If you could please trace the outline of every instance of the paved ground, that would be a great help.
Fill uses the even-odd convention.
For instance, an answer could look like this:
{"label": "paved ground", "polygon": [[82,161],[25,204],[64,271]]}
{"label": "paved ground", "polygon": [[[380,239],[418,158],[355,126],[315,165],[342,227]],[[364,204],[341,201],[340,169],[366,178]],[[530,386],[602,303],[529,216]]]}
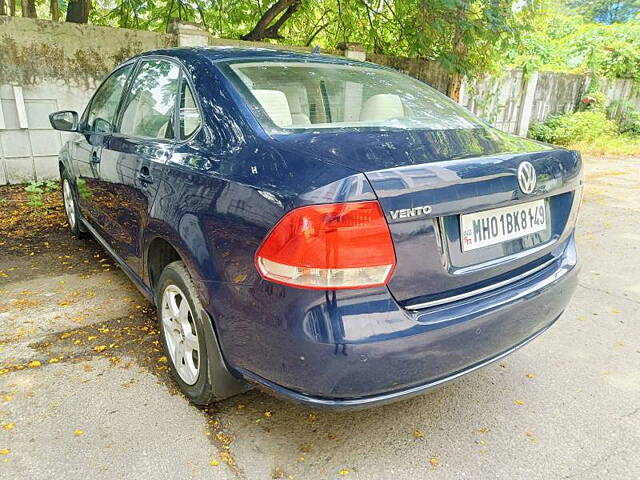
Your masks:
{"label": "paved ground", "polygon": [[317,412],[280,401],[258,392],[248,392],[205,412],[190,405],[172,386],[159,350],[153,311],[93,241],[74,241],[57,227],[46,237],[41,232],[22,244],[14,235],[0,241],[0,478],[68,479],[85,478],[336,479],[494,478],[561,479],[640,478],[640,160],[587,160],[587,192],[580,220],[579,241],[583,268],[579,288],[566,314],[549,332],[505,360],[433,392],[402,403],[361,412],[338,414]]}

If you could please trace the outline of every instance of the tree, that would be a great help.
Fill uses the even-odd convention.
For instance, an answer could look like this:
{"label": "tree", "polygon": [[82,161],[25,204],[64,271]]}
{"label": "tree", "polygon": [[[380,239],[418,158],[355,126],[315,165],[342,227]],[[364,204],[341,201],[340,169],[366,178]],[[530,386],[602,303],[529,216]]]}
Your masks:
{"label": "tree", "polygon": [[92,5],[91,4],[91,0],[70,0],[67,7],[66,18],[65,22],[80,23],[87,23]]}
{"label": "tree", "polygon": [[640,10],[640,0],[573,0],[569,2],[569,6],[574,8],[577,12],[584,16],[589,20],[601,23],[609,24],[625,22],[633,18]]}
{"label": "tree", "polygon": [[266,39],[281,39],[283,38],[279,31],[282,26],[296,11],[300,6],[301,0],[277,0],[271,7],[264,12],[253,29],[248,33],[240,38],[244,40],[260,41]]}
{"label": "tree", "polygon": [[448,93],[452,98],[457,99],[463,75],[471,76],[497,70],[504,61],[510,45],[518,43],[522,32],[528,29],[538,3],[534,1],[501,0],[396,0],[394,18],[400,22],[399,35],[408,55],[430,58],[438,61],[451,75]]}

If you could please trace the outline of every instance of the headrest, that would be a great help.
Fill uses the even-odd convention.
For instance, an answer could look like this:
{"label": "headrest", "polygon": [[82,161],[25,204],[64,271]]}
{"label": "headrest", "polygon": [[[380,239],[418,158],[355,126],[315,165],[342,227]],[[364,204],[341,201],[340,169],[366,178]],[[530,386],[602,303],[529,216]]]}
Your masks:
{"label": "headrest", "polygon": [[370,97],[364,102],[360,115],[360,121],[383,121],[391,118],[404,116],[404,110],[402,102],[399,96],[394,94],[378,94]]}
{"label": "headrest", "polygon": [[292,121],[291,113],[286,95],[282,91],[276,90],[263,90],[259,89],[251,91],[254,96],[272,120],[277,126],[283,127],[292,126]]}

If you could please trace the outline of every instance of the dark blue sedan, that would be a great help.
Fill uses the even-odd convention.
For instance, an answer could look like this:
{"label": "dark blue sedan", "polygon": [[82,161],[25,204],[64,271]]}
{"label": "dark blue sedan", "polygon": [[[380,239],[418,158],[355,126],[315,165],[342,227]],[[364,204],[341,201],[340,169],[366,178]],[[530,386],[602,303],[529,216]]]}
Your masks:
{"label": "dark blue sedan", "polygon": [[257,385],[289,399],[316,406],[361,407],[408,397],[496,361],[543,333],[562,314],[576,285],[575,225],[582,194],[582,168],[580,154],[500,132],[423,83],[384,67],[327,56],[261,49],[207,48],[161,50],[142,54],[122,64],[102,83],[82,115],[67,110],[49,116],[54,129],[74,132],[60,153],[59,166],[69,227],[74,235],[92,234],[158,309],[161,337],[177,383],[194,404],[206,404]]}

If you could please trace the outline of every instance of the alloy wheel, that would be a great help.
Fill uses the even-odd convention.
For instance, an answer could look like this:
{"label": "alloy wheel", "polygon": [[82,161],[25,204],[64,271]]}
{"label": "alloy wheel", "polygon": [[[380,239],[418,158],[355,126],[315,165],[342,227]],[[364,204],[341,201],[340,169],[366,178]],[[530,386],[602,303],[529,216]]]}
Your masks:
{"label": "alloy wheel", "polygon": [[182,381],[189,385],[195,384],[199,377],[200,363],[200,353],[198,336],[192,312],[186,297],[179,287],[172,284],[165,288],[162,299],[161,320],[167,347],[174,366]]}
{"label": "alloy wheel", "polygon": [[65,210],[70,228],[73,230],[75,228],[76,222],[75,204],[70,184],[68,180],[64,178],[63,183],[63,197]]}

